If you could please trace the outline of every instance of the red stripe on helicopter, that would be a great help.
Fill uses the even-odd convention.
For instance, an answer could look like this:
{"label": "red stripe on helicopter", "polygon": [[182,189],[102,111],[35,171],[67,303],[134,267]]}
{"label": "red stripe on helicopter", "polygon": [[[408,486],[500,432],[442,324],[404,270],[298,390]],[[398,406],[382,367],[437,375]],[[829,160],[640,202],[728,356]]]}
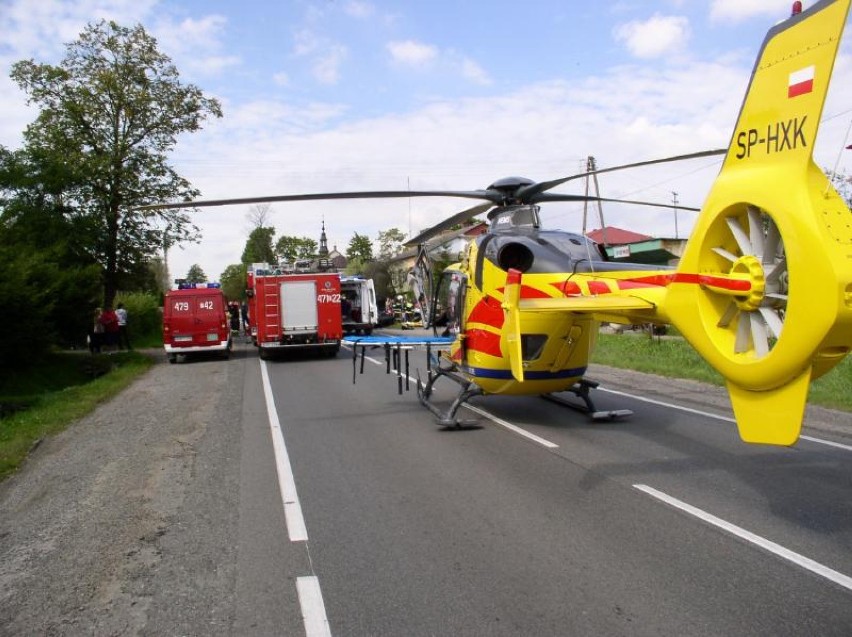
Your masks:
{"label": "red stripe on helicopter", "polygon": [[498,334],[479,329],[470,329],[465,332],[465,344],[468,349],[497,357],[502,357],[502,353],[500,345],[500,334]]}
{"label": "red stripe on helicopter", "polygon": [[521,284],[520,294],[520,298],[524,299],[537,298],[551,298],[548,294],[543,291],[533,287]]}
{"label": "red stripe on helicopter", "polygon": [[649,287],[665,287],[673,283],[680,283],[706,285],[738,292],[748,292],[752,288],[750,281],[741,279],[734,279],[723,276],[717,276],[702,274],[682,273],[664,274],[617,281],[621,290]]}
{"label": "red stripe on helicopter", "polygon": [[[520,293],[519,297],[523,299],[540,298],[553,298],[545,292],[537,288],[521,284]],[[505,293],[505,287],[500,287],[496,290],[501,293]],[[508,279],[506,283],[509,283]]]}
{"label": "red stripe on helicopter", "polygon": [[487,295],[483,300],[476,304],[467,320],[468,323],[482,323],[497,328],[502,327],[504,320],[504,315],[500,301],[495,298]]}
{"label": "red stripe on helicopter", "polygon": [[565,282],[552,283],[551,285],[561,292],[565,296],[577,296],[582,295],[582,290],[576,282],[566,280]]}

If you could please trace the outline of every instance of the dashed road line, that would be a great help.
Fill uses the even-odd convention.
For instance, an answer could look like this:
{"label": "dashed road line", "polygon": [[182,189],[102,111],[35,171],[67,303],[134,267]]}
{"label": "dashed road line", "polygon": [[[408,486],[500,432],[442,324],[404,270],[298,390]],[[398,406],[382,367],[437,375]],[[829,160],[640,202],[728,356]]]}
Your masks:
{"label": "dashed road line", "polygon": [[633,487],[669,505],[757,546],[847,589],[852,590],[852,578],[778,544],[715,516],[703,510],[646,485],[634,483]]}

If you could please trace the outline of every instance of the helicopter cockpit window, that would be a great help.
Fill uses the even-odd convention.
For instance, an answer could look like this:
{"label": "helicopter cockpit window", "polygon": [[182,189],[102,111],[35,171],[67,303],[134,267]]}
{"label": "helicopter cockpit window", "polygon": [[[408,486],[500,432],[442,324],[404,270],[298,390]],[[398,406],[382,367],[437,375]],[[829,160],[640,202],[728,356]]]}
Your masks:
{"label": "helicopter cockpit window", "polygon": [[539,212],[539,206],[533,205],[525,205],[521,206],[511,206],[496,212],[491,219],[491,231],[499,231],[523,229],[536,229],[540,227]]}
{"label": "helicopter cockpit window", "polygon": [[435,299],[434,324],[437,333],[443,336],[456,336],[461,328],[465,276],[457,271],[445,271],[441,277]]}

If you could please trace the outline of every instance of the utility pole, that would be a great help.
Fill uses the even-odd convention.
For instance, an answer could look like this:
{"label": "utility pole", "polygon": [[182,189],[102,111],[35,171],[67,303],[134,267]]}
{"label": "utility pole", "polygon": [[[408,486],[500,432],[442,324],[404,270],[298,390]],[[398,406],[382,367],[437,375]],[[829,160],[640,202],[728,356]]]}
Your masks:
{"label": "utility pole", "polygon": [[[600,198],[600,191],[596,171],[596,162],[594,156],[588,156],[586,164],[585,193],[587,197],[590,195],[590,185],[589,176],[592,176],[592,184],[594,187],[594,196]],[[598,199],[597,204],[599,222],[602,230],[603,245],[608,246],[607,233],[602,208],[602,204]],[[584,201],[583,223],[582,234],[586,235],[588,201]]]}
{"label": "utility pole", "polygon": [[678,220],[677,209],[678,201],[677,196],[678,198],[678,193],[672,190],[672,203],[674,207],[673,210],[674,214],[675,230],[675,239],[679,239],[678,226]]}

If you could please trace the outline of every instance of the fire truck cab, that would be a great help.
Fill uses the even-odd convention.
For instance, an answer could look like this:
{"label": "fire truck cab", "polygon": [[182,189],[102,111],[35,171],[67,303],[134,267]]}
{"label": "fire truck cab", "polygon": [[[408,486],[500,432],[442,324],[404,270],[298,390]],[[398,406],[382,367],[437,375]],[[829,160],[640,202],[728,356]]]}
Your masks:
{"label": "fire truck cab", "polygon": [[263,263],[256,263],[249,267],[247,275],[247,293],[252,340],[259,349],[261,358],[265,358],[272,352],[296,348],[312,348],[334,357],[339,350],[342,337],[341,295],[340,276],[335,273],[309,273],[285,274],[273,266]]}
{"label": "fire truck cab", "polygon": [[232,347],[231,332],[228,320],[226,299],[218,283],[180,283],[178,289],[169,291],[165,294],[163,312],[163,334],[164,348],[170,363],[176,363],[178,355],[218,353],[225,358],[229,357]]}

